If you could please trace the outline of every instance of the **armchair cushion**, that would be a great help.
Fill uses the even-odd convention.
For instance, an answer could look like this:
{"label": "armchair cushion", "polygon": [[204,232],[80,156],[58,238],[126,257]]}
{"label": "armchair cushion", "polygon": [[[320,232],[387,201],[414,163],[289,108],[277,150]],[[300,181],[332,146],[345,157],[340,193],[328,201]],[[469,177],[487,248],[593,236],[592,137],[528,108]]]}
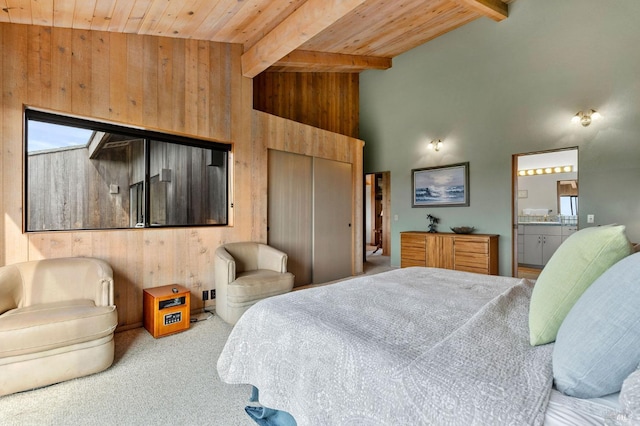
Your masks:
{"label": "armchair cushion", "polygon": [[258,269],[258,247],[257,243],[230,243],[225,245],[224,244],[224,249],[230,256],[232,261],[235,262],[235,267],[236,273]]}
{"label": "armchair cushion", "polygon": [[76,299],[86,299],[94,301],[96,306],[102,306],[113,305],[113,273],[111,267],[105,262],[99,259],[78,257],[39,260],[20,263],[13,265],[19,269],[23,288],[23,305],[25,306]]}
{"label": "armchair cushion", "polygon": [[292,274],[288,273],[281,273],[269,270],[261,269],[239,274],[234,282],[229,285],[227,296],[227,302],[232,303],[242,303],[261,300],[263,298],[288,292],[292,289]]}
{"label": "armchair cushion", "polygon": [[282,273],[287,273],[287,266],[288,256],[282,252],[274,248],[267,245],[259,245],[258,264],[258,269],[263,270],[270,270]]}
{"label": "armchair cushion", "polygon": [[19,309],[11,310],[0,316],[0,358],[39,352],[93,340],[112,334],[117,324],[117,315],[115,306],[96,307],[93,301],[82,299],[62,302],[35,305]]}

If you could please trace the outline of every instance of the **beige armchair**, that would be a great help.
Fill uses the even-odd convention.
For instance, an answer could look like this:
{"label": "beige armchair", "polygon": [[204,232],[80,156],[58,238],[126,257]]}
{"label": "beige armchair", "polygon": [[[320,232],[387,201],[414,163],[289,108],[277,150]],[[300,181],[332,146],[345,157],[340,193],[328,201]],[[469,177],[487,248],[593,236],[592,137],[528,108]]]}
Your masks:
{"label": "beige armchair", "polygon": [[287,254],[265,244],[253,242],[238,242],[220,246],[215,253],[216,313],[225,321],[230,324],[235,324],[243,313],[251,306],[264,298],[289,292],[293,289],[294,275],[287,271]]}
{"label": "beige armchair", "polygon": [[0,267],[0,396],[47,385],[105,370],[112,364],[114,357],[113,333],[117,325],[117,314],[114,302],[112,268],[102,260],[90,258],[61,258],[26,262]]}

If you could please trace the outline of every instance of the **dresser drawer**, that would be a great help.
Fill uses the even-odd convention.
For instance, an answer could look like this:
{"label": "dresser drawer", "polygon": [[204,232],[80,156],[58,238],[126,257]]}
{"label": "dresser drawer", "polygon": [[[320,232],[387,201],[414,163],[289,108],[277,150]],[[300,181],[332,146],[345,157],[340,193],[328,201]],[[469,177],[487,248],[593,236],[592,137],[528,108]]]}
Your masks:
{"label": "dresser drawer", "polygon": [[406,247],[402,247],[402,260],[408,260],[417,261],[421,262],[421,266],[424,266],[426,258],[425,250],[407,249]]}
{"label": "dresser drawer", "polygon": [[480,269],[485,271],[488,269],[489,261],[488,257],[484,254],[478,253],[464,253],[456,252],[454,262],[456,270],[463,270],[460,268],[471,268]]}
{"label": "dresser drawer", "polygon": [[410,248],[416,249],[420,249],[424,250],[426,246],[426,239],[424,235],[401,234],[401,248],[412,249]]}
{"label": "dresser drawer", "polygon": [[454,249],[453,254],[454,254],[453,269],[463,271],[484,274],[497,274],[497,237],[464,235],[455,237]]}
{"label": "dresser drawer", "polygon": [[420,266],[425,266],[426,258],[426,240],[424,235],[408,234],[401,234],[401,267]]}
{"label": "dresser drawer", "polygon": [[481,268],[470,266],[464,265],[460,265],[462,266],[456,266],[455,270],[459,271],[476,273],[480,274],[489,275],[490,273],[489,269],[487,268]]}
{"label": "dresser drawer", "polygon": [[454,249],[456,254],[461,253],[480,253],[484,255],[489,254],[489,245],[487,241],[479,241],[467,240],[460,238],[455,238]]}
{"label": "dresser drawer", "polygon": [[401,262],[401,268],[412,267],[416,266],[423,267],[425,266],[425,261],[424,259],[420,260],[409,259],[404,257],[402,257]]}

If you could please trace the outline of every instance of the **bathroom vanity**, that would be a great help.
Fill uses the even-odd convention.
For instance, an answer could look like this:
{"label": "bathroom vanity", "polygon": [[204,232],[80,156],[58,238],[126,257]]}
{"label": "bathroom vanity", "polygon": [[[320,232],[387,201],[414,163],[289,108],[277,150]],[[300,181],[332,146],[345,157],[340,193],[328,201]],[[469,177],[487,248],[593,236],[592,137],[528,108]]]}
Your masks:
{"label": "bathroom vanity", "polygon": [[518,255],[519,263],[526,265],[542,267],[547,263],[553,254],[561,244],[565,240],[573,233],[577,231],[577,225],[567,225],[556,222],[532,222],[518,225],[518,233],[519,251]]}

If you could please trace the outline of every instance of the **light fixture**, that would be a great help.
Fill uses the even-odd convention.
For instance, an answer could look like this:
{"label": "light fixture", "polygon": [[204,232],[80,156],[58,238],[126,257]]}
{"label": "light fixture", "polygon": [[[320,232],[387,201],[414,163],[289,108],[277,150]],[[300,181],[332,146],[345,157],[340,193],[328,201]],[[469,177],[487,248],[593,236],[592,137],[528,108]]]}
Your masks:
{"label": "light fixture", "polygon": [[585,127],[590,125],[592,121],[601,118],[601,114],[593,109],[590,109],[586,111],[580,111],[572,118],[572,122],[576,123],[580,123],[581,125]]}
{"label": "light fixture", "polygon": [[428,148],[432,150],[439,151],[442,147],[443,146],[443,142],[439,139],[435,140],[433,140],[428,144]]}
{"label": "light fixture", "polygon": [[531,169],[524,169],[518,170],[518,176],[528,176],[548,174],[559,173],[567,173],[573,171],[573,166],[569,165],[565,166],[558,166],[541,168]]}

